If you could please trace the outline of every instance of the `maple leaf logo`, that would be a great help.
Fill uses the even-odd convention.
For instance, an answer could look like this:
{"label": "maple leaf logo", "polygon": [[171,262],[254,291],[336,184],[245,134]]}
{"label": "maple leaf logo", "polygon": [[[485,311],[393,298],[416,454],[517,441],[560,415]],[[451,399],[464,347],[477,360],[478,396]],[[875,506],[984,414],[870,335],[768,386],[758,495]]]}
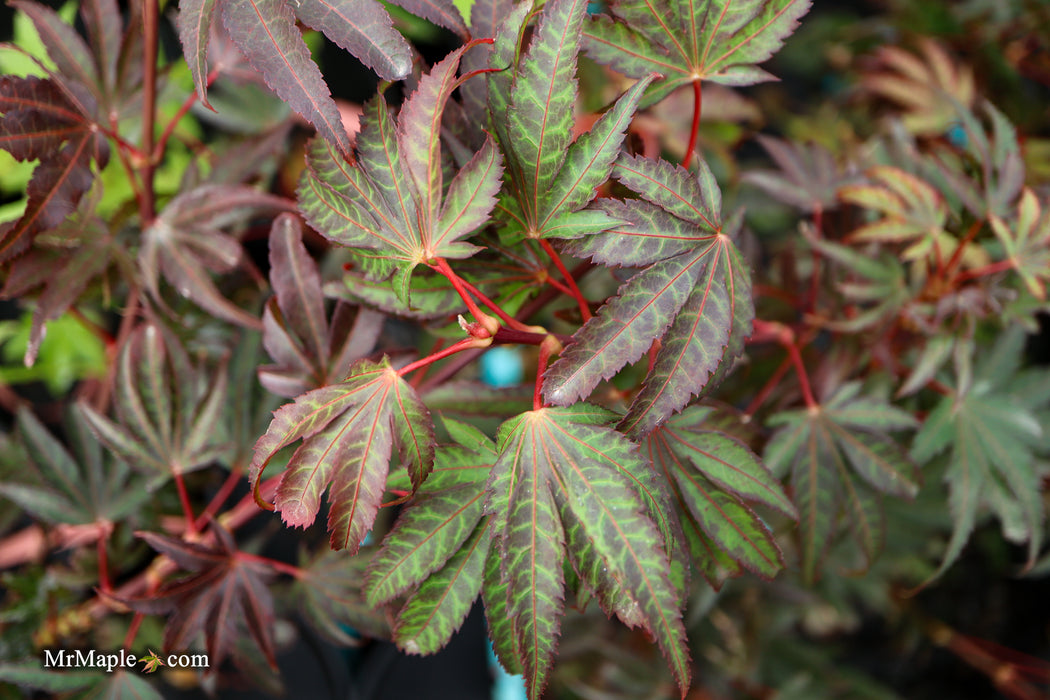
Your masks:
{"label": "maple leaf logo", "polygon": [[150,649],[149,654],[140,658],[139,661],[145,664],[144,671],[146,673],[152,673],[156,671],[158,667],[165,665],[152,649]]}

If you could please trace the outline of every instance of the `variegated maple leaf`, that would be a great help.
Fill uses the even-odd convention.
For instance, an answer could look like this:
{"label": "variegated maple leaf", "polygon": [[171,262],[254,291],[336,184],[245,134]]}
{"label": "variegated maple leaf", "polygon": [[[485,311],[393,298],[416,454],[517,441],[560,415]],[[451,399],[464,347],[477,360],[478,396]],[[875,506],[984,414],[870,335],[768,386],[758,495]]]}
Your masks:
{"label": "variegated maple leaf", "polygon": [[300,209],[310,224],[334,243],[367,251],[373,265],[395,276],[394,287],[403,301],[410,296],[410,274],[415,267],[436,258],[467,258],[479,249],[462,240],[488,221],[500,183],[501,156],[491,137],[446,186],[443,166],[440,123],[444,107],[454,89],[463,81],[456,74],[461,56],[469,45],[451,53],[420,80],[419,85],[403,106],[395,125],[381,94],[366,105],[352,163],[347,161],[329,142],[319,139],[312,143],[298,191]]}
{"label": "variegated maple leaf", "polygon": [[[218,12],[230,37],[275,93],[316,127],[321,136],[343,153],[349,152],[349,142],[337,108],[318,67],[314,62],[297,26],[298,22],[322,32],[335,43],[355,56],[385,80],[403,79],[411,72],[412,58],[409,45],[396,29],[386,9],[377,0],[180,0],[178,23],[179,36],[201,101],[207,106],[208,45],[210,28]],[[466,39],[468,32],[456,5],[448,0],[398,0],[396,4],[439,25],[447,27]]]}
{"label": "variegated maple leaf", "polygon": [[312,524],[320,508],[320,496],[328,488],[330,508],[328,522],[332,548],[356,552],[373,523],[382,500],[394,446],[406,464],[414,487],[418,488],[432,468],[434,456],[433,431],[428,412],[416,393],[385,360],[379,363],[361,361],[352,366],[346,380],[308,392],[277,410],[267,432],[257,441],[249,472],[250,483],[256,490],[265,467],[279,450],[297,441],[303,441],[287,463],[273,506],[287,525],[306,527]]}
{"label": "variegated maple leaf", "polygon": [[742,349],[753,319],[749,271],[727,232],[735,225],[722,225],[721,195],[712,174],[702,162],[697,175],[663,161],[621,155],[612,175],[644,199],[627,201],[603,200],[598,207],[614,218],[631,222],[569,243],[569,252],[604,264],[643,267],[573,337],[573,341],[544,375],[543,395],[555,405],[568,405],[589,395],[598,383],[643,356],[658,338],[663,342],[647,377],[619,428],[635,438],[647,434],[698,395],[718,384]]}
{"label": "variegated maple leaf", "polygon": [[797,27],[799,19],[809,10],[811,0],[715,0],[699,3],[688,0],[667,0],[639,3],[628,0],[614,0],[610,5],[610,15],[593,15],[584,26],[585,50],[591,58],[631,77],[641,77],[655,71],[665,76],[665,80],[654,87],[645,100],[649,105],[683,86],[698,81],[709,81],[726,85],[748,85],[776,79],[756,65],[770,58]]}

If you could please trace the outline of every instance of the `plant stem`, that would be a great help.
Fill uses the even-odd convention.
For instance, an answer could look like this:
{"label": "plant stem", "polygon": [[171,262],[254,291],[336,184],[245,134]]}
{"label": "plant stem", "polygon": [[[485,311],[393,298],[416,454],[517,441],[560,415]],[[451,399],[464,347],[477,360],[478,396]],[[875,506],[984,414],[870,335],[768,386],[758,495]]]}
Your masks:
{"label": "plant stem", "polygon": [[110,129],[107,133],[117,142],[116,152],[118,160],[131,187],[139,207],[140,216],[149,209],[149,204],[144,192],[142,185],[136,175],[133,167],[129,159],[129,154],[139,162],[147,159],[136,146],[129,144],[116,133],[117,124],[114,118]]}
{"label": "plant stem", "polygon": [[961,273],[955,278],[957,282],[962,282],[1006,271],[1015,267],[1015,262],[1011,259],[1007,259],[978,268],[966,271]]}
{"label": "plant stem", "polygon": [[790,357],[785,358],[752,400],[744,412],[744,416],[748,419],[752,417],[766,400],[782,379],[785,374],[792,365],[792,361]]}
{"label": "plant stem", "polygon": [[242,469],[238,466],[232,468],[226,479],[214,496],[196,520],[196,530],[201,531],[206,524],[210,516],[215,516],[220,508],[236,487],[243,475]]}
{"label": "plant stem", "polygon": [[[812,312],[815,309],[819,291],[819,276],[822,256],[819,250],[815,246],[812,250],[812,262],[813,268],[811,272],[809,295],[807,302],[807,309]],[[823,212],[822,207],[818,205],[814,210],[812,220],[816,236],[819,238],[823,236]]]}
{"label": "plant stem", "polygon": [[[509,315],[497,304],[489,298],[468,281],[457,275],[443,258],[438,258],[437,266],[433,268],[448,278],[464,300],[472,314],[488,329],[489,325],[485,319],[495,323],[493,319],[479,309],[473,301],[472,295],[491,310],[505,323],[509,326],[521,330],[529,330],[529,327]],[[494,335],[497,329],[491,327],[490,332]]]}
{"label": "plant stem", "polygon": [[100,536],[96,541],[96,546],[99,575],[99,584],[102,591],[107,593],[111,591],[111,580],[109,576],[108,567],[107,545],[108,541],[107,537]]}
{"label": "plant stem", "polygon": [[[195,89],[185,100],[171,120],[169,121],[152,151],[150,156],[151,162],[155,165],[159,163],[162,158],[168,142],[178,124],[191,108],[198,98]],[[218,70],[213,70],[208,75],[206,79],[206,84],[210,87],[219,74]]]}
{"label": "plant stem", "polygon": [[447,278],[465,303],[469,311],[481,325],[494,335],[498,329],[499,323],[480,310],[467,288],[468,283],[457,275],[444,258],[437,258],[435,263],[429,266]]}
{"label": "plant stem", "polygon": [[298,579],[304,577],[304,571],[300,568],[292,564],[250,553],[241,551],[237,551],[236,558],[241,561],[249,562],[268,566],[279,572],[284,573]]}
{"label": "plant stem", "polygon": [[425,367],[437,361],[465,350],[472,349],[485,348],[492,344],[492,337],[484,338],[469,337],[461,340],[450,346],[409,364],[397,371],[398,375],[402,377],[410,372],[420,368]]}
{"label": "plant stem", "polygon": [[648,361],[647,374],[651,373],[656,363],[659,352],[662,346],[661,340],[657,338],[653,340],[653,341],[648,351]]}
{"label": "plant stem", "polygon": [[183,477],[180,471],[174,470],[173,474],[186,522],[186,530],[188,534],[195,535],[198,531],[196,526],[196,522]]}
{"label": "plant stem", "polygon": [[563,277],[570,290],[573,297],[577,302],[581,312],[584,322],[588,321],[592,316],[590,309],[589,304],[576,283],[571,274],[550,242],[545,239],[539,239],[540,245],[550,258]]}
{"label": "plant stem", "polygon": [[540,345],[539,349],[535,384],[533,402],[533,410],[540,410],[544,405],[541,392],[543,383],[543,376],[546,370],[549,359],[552,353],[560,351],[561,345],[554,336],[548,335]]}
{"label": "plant stem", "polygon": [[699,128],[702,108],[702,87],[700,79],[694,79],[692,85],[694,98],[692,122],[691,126],[690,137],[686,152],[683,158],[682,165],[684,168],[688,168],[696,149]]}
{"label": "plant stem", "polygon": [[112,355],[108,364],[109,370],[105,381],[96,398],[95,409],[102,413],[106,412],[116,381],[116,374],[115,369],[118,364],[115,360],[123,350],[127,342],[137,317],[140,301],[138,288],[133,286],[129,293],[128,301],[123,314],[116,338],[110,349]]}
{"label": "plant stem", "polygon": [[787,351],[789,358],[796,370],[804,400],[807,408],[814,410],[819,408],[819,404],[814,397],[808,375],[803,362],[794,331],[790,327],[778,322],[772,322],[754,319],[754,333],[748,342],[777,342]]}
{"label": "plant stem", "polygon": [[122,648],[129,650],[137,635],[139,629],[144,618],[144,613],[139,612],[135,612],[124,639]]}
{"label": "plant stem", "polygon": [[[431,365],[426,365],[423,370],[414,376],[410,382],[410,384],[413,388],[417,388],[429,371]],[[435,343],[431,351],[431,354],[438,352],[444,348],[445,338],[438,338]]]}
{"label": "plant stem", "polygon": [[143,0],[143,110],[142,143],[141,149],[145,156],[141,169],[144,197],[141,214],[144,227],[149,225],[155,216],[154,169],[153,152],[156,105],[157,62],[158,52],[158,9],[157,0]]}
{"label": "plant stem", "polygon": [[976,236],[985,222],[984,219],[979,219],[973,222],[967,232],[957,245],[955,250],[945,266],[945,273],[949,272],[957,265],[961,258],[965,248]]}

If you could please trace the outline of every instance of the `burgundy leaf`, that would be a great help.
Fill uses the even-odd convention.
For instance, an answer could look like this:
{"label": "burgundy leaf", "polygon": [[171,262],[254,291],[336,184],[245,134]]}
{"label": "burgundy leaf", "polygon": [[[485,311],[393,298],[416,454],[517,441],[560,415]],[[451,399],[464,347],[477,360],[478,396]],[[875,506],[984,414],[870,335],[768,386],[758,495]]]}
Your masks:
{"label": "burgundy leaf", "polygon": [[242,559],[231,536],[217,522],[212,521],[211,527],[217,541],[214,545],[193,543],[150,532],[138,533],[151,547],[173,559],[181,568],[196,572],[188,577],[164,583],[153,595],[134,599],[118,599],[136,611],[155,614],[170,613],[165,629],[164,644],[166,650],[177,651],[187,648],[196,636],[203,633],[211,663],[217,666],[232,653],[237,653],[236,643],[239,636],[246,633],[262,653],[270,667],[276,669],[273,635],[274,612],[273,601],[266,582],[268,570],[261,565]]}
{"label": "burgundy leaf", "polygon": [[271,232],[269,256],[271,268],[270,279],[285,321],[298,337],[304,341],[308,352],[323,363],[327,358],[327,330],[320,276],[316,264],[310,256],[302,242],[302,234],[298,219],[291,215],[283,214],[275,221]]}
{"label": "burgundy leaf", "polygon": [[322,32],[337,45],[353,54],[382,78],[388,80],[399,80],[405,78],[411,70],[411,51],[401,34],[394,28],[392,20],[383,6],[375,0],[302,0],[296,3],[295,13],[304,24]]}
{"label": "burgundy leaf", "polygon": [[[428,20],[433,23],[451,30],[464,39],[469,38],[470,33],[455,3],[450,0],[393,0],[395,4],[413,14]],[[493,36],[489,34],[480,34],[481,37]]]}
{"label": "burgundy leaf", "polygon": [[223,22],[230,36],[254,67],[260,71],[271,89],[311,123],[325,139],[337,145],[343,153],[349,152],[349,141],[341,122],[341,118],[322,76],[296,26],[292,8],[283,0],[238,0],[223,2],[222,7]]}
{"label": "burgundy leaf", "polygon": [[184,54],[194,80],[195,87],[202,104],[211,109],[211,106],[207,99],[206,77],[208,73],[208,64],[207,60],[209,36],[217,0],[180,0],[179,14],[177,20],[177,27]]}

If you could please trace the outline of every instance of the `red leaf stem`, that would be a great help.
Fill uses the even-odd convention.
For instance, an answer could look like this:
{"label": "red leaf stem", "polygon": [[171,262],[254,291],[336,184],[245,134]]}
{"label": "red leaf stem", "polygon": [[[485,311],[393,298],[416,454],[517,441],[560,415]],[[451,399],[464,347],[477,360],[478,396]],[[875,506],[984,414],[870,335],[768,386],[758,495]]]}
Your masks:
{"label": "red leaf stem", "polygon": [[690,133],[690,139],[682,162],[682,166],[688,169],[690,163],[695,152],[697,141],[702,108],[702,87],[700,79],[695,79],[692,83],[694,98],[692,123]]}
{"label": "red leaf stem", "polygon": [[589,304],[576,283],[571,274],[550,242],[545,239],[540,239],[540,245],[551,259],[555,266],[562,275],[570,290],[570,294],[577,302],[585,323],[592,317]]}

